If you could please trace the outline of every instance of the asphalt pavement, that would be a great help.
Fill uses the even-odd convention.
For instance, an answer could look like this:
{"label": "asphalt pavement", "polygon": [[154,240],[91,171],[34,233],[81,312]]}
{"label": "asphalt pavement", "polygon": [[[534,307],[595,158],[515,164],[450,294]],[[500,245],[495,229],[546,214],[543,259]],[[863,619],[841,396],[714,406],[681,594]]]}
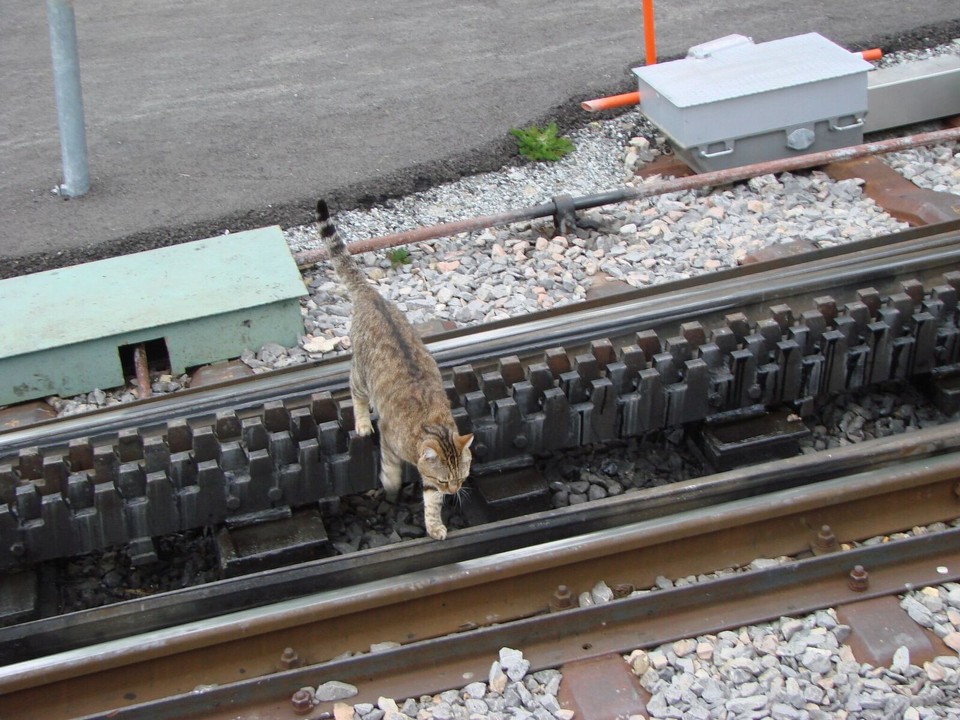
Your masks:
{"label": "asphalt pavement", "polygon": [[[644,62],[641,0],[434,0],[330,2],[322,0],[288,0],[284,3],[159,0],[149,3],[96,0],[75,3],[91,186],[86,196],[68,200],[52,192],[62,176],[45,2],[0,0],[0,278],[275,223],[287,226],[309,221],[316,197],[324,195],[342,207],[365,204],[512,161],[511,128],[554,119],[565,129],[590,119],[579,107],[579,100],[636,89],[630,68]],[[960,37],[960,6],[956,0],[888,0],[846,1],[726,0],[698,3],[661,1],[656,4],[657,55],[662,59],[680,56],[692,45],[737,32],[759,42],[814,30],[853,50],[879,45],[888,50]]]}

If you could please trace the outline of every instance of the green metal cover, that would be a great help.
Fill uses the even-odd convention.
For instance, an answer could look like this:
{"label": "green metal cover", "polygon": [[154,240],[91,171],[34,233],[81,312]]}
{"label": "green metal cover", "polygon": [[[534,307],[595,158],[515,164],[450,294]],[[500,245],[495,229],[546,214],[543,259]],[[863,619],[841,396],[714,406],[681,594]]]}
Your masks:
{"label": "green metal cover", "polygon": [[272,226],[0,281],[0,405],[58,393],[64,395],[123,385],[118,346],[163,338],[170,358],[172,372],[179,373],[192,366],[238,356],[245,348],[255,350],[268,340],[292,347],[303,330],[298,298],[307,293],[279,227]]}

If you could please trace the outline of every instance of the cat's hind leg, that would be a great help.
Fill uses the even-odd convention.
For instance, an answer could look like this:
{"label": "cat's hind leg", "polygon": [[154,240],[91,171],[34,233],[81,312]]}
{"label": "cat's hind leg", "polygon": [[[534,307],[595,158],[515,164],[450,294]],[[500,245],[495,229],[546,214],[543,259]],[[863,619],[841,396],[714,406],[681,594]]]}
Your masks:
{"label": "cat's hind leg", "polygon": [[388,447],[386,442],[381,439],[381,447],[380,458],[381,462],[380,479],[386,494],[386,498],[390,503],[395,503],[398,499],[402,483],[402,460]]}
{"label": "cat's hind leg", "polygon": [[367,436],[373,434],[373,427],[370,412],[370,407],[369,398],[361,382],[357,376],[356,372],[351,372],[350,381],[350,391],[354,410],[355,428],[357,435],[362,436]]}

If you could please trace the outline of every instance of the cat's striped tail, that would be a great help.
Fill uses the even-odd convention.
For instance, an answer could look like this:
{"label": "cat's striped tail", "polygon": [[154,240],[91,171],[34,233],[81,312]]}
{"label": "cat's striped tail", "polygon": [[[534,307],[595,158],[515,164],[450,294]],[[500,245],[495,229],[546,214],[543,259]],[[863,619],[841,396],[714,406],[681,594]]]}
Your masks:
{"label": "cat's striped tail", "polygon": [[353,259],[331,218],[328,207],[325,201],[321,199],[317,204],[317,216],[320,227],[321,236],[329,258],[336,272],[351,294],[371,289],[366,278]]}

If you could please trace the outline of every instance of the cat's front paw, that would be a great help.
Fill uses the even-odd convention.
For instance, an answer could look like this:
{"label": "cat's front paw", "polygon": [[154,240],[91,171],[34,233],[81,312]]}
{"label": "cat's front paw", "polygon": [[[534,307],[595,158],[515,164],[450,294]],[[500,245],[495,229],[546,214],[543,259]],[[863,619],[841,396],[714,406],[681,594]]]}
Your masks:
{"label": "cat's front paw", "polygon": [[370,419],[365,419],[355,421],[355,431],[358,436],[368,436],[374,433],[374,429]]}
{"label": "cat's front paw", "polygon": [[440,540],[444,540],[447,536],[447,529],[444,525],[440,524],[435,526],[427,528],[427,532],[433,539]]}

